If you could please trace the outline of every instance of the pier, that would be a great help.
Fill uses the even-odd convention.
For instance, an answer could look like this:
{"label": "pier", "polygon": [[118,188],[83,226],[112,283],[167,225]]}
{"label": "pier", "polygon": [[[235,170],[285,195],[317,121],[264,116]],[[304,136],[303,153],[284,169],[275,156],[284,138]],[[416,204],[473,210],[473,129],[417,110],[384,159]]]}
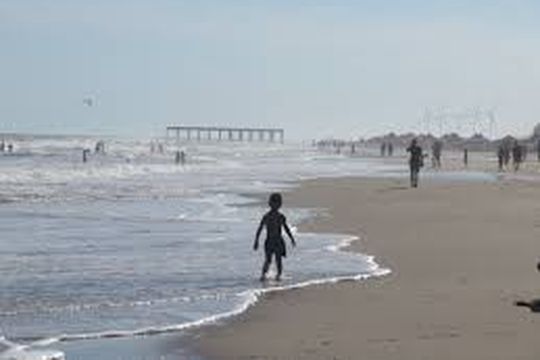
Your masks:
{"label": "pier", "polygon": [[182,140],[192,141],[190,140],[201,141],[243,141],[274,142],[278,141],[282,143],[284,142],[284,130],[277,128],[244,128],[222,127],[190,126],[168,126],[166,129],[168,139],[172,131],[178,143]]}

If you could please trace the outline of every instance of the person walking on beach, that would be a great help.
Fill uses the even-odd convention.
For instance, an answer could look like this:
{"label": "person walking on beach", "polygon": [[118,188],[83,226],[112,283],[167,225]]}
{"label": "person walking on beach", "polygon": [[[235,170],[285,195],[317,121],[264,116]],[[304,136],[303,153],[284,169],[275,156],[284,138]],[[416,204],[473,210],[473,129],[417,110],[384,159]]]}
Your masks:
{"label": "person walking on beach", "polygon": [[500,172],[501,172],[505,169],[504,168],[505,152],[504,147],[501,143],[501,145],[499,145],[497,153],[498,163],[498,167]]}
{"label": "person walking on beach", "polygon": [[512,149],[512,156],[514,168],[514,171],[518,172],[521,163],[523,159],[523,149],[520,145],[517,140],[516,140]]}
{"label": "person walking on beach", "polygon": [[433,166],[436,170],[441,168],[441,156],[443,144],[440,140],[437,140],[433,143],[432,148],[433,162]]}
{"label": "person walking on beach", "polygon": [[422,166],[423,168],[423,163],[424,157],[422,148],[417,144],[417,139],[413,139],[410,146],[406,149],[410,154],[409,162],[410,170],[410,177],[411,187],[416,188],[418,187],[418,181],[419,173]]}
{"label": "person walking on beach", "polygon": [[264,282],[272,260],[274,256],[277,269],[276,281],[280,281],[282,272],[282,258],[286,256],[286,246],[282,234],[282,229],[284,229],[291,241],[293,248],[297,244],[286,222],[286,217],[278,211],[282,205],[282,196],[278,193],[274,193],[270,195],[268,203],[270,209],[262,218],[259,226],[257,230],[253,248],[256,252],[259,247],[259,237],[264,227],[266,227],[266,239],[264,244],[265,260],[262,269],[260,280]]}

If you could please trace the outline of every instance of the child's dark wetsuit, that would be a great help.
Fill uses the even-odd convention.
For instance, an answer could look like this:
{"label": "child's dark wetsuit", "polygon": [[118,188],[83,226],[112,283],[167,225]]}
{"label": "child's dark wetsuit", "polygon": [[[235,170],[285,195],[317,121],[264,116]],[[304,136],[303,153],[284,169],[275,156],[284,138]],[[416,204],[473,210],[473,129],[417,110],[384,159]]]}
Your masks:
{"label": "child's dark wetsuit", "polygon": [[266,227],[266,235],[267,235],[264,246],[266,257],[269,261],[274,254],[278,260],[278,257],[286,257],[286,247],[285,242],[282,235],[282,229],[286,224],[286,220],[285,216],[278,211],[275,210],[271,210],[263,216],[262,222]]}

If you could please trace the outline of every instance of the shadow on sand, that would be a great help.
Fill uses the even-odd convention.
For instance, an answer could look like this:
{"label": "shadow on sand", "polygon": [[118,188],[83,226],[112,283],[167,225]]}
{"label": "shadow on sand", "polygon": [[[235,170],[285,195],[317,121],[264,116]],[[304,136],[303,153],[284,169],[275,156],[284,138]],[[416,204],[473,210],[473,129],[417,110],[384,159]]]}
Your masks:
{"label": "shadow on sand", "polygon": [[537,313],[540,312],[540,299],[533,299],[535,300],[527,301],[517,301],[513,304],[516,306],[520,307],[524,307],[529,308],[530,311],[533,312]]}

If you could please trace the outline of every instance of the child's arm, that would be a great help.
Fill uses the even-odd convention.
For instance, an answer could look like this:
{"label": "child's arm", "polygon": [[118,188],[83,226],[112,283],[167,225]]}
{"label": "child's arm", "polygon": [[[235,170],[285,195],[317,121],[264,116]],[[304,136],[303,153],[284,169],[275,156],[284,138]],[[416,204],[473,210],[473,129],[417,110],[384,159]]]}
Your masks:
{"label": "child's arm", "polygon": [[291,231],[287,224],[286,219],[287,218],[283,217],[283,225],[286,232],[290,239],[293,246],[294,248],[296,245],[296,243]]}
{"label": "child's arm", "polygon": [[253,247],[254,251],[258,250],[259,244],[259,238],[264,226],[266,216],[263,216],[261,220],[258,228],[256,232],[256,235]]}

